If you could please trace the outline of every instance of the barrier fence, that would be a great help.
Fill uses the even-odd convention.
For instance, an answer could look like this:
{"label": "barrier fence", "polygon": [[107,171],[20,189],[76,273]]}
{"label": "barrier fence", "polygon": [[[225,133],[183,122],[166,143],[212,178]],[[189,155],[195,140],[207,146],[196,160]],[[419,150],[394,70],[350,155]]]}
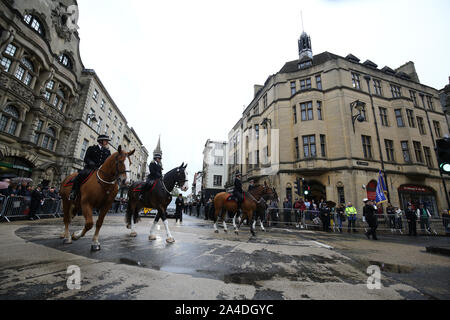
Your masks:
{"label": "barrier fence", "polygon": [[[9,222],[14,218],[28,218],[31,213],[31,201],[29,197],[12,196],[8,197],[0,196],[0,214],[1,220],[5,220]],[[61,217],[62,208],[61,205],[61,200],[57,199],[46,198],[42,203],[37,209],[34,215],[36,217],[39,219],[46,216]]]}

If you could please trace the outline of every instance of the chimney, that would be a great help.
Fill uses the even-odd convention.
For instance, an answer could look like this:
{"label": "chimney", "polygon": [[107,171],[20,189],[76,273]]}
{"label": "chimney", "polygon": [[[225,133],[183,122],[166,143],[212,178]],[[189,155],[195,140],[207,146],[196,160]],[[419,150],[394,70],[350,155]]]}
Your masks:
{"label": "chimney", "polygon": [[263,86],[261,85],[254,85],[254,96],[255,98],[259,90],[263,88]]}

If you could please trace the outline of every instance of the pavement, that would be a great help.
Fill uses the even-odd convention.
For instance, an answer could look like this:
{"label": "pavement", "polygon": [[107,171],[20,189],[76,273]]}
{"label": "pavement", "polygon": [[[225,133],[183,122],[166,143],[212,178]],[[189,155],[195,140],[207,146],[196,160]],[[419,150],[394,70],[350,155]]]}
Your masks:
{"label": "pavement", "polygon": [[[59,236],[63,228],[62,219],[49,219],[36,221],[20,221],[0,224],[0,299],[72,299],[95,300],[99,299],[204,300],[252,300],[353,299],[357,300],[450,299],[450,257],[426,252],[426,246],[449,246],[450,239],[445,237],[423,236],[415,238],[397,235],[380,235],[380,241],[370,241],[362,234],[339,234],[305,230],[274,228],[262,233],[258,226],[256,237],[252,237],[247,228],[242,228],[238,236],[232,232],[224,233],[222,227],[219,234],[213,233],[212,222],[184,215],[183,225],[176,225],[174,220],[169,220],[171,231],[176,240],[175,244],[167,244],[164,228],[160,221],[156,241],[148,241],[148,235],[153,219],[144,218],[137,226],[138,237],[130,238],[130,230],[126,229],[123,215],[108,215],[100,232],[101,252],[90,252],[92,230],[84,238],[65,246]],[[381,289],[369,289],[367,268],[372,265],[379,266],[381,273]],[[69,289],[73,273],[67,271],[71,265],[80,269],[80,289]],[[84,223],[83,217],[76,217],[71,225],[71,232],[80,230]]]}

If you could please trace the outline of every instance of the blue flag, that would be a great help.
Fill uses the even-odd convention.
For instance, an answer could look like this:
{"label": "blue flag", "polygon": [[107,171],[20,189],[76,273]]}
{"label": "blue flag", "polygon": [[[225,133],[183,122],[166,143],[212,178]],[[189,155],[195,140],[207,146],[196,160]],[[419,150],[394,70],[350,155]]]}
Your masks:
{"label": "blue flag", "polygon": [[379,205],[380,203],[387,202],[385,192],[387,192],[386,186],[384,182],[383,176],[381,174],[381,169],[379,172],[377,188],[376,189],[376,204]]}

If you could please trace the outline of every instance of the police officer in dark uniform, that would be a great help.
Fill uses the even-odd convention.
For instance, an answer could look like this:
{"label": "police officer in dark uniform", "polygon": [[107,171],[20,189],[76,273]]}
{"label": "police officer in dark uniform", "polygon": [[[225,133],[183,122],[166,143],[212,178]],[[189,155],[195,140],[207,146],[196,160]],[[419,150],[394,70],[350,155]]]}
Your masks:
{"label": "police officer in dark uniform", "polygon": [[255,188],[255,182],[253,179],[251,180],[250,181],[248,189],[249,192],[253,189]]}
{"label": "police officer in dark uniform", "polygon": [[149,168],[149,174],[147,177],[145,185],[144,185],[140,194],[138,198],[143,201],[145,192],[151,187],[156,179],[160,179],[163,177],[162,172],[163,168],[161,162],[162,156],[160,153],[156,153],[155,152],[153,161],[150,163]]}
{"label": "police officer in dark uniform", "polygon": [[97,138],[98,145],[90,146],[87,150],[84,158],[85,166],[83,170],[78,174],[73,182],[73,186],[71,192],[69,196],[69,200],[75,200],[79,192],[81,182],[88,176],[91,171],[99,168],[106,160],[111,154],[108,145],[110,138],[106,135],[99,135],[98,140]]}
{"label": "police officer in dark uniform", "polygon": [[376,230],[378,225],[377,216],[377,212],[376,208],[373,204],[372,201],[366,198],[362,201],[366,204],[363,208],[363,215],[368,223],[370,230],[364,234],[370,239],[370,235],[372,235],[373,240],[378,240],[377,236],[376,235]]}
{"label": "police officer in dark uniform", "polygon": [[243,200],[243,191],[242,186],[241,175],[239,171],[238,171],[235,178],[234,183],[233,197],[237,200],[238,204],[238,209],[240,208]]}

